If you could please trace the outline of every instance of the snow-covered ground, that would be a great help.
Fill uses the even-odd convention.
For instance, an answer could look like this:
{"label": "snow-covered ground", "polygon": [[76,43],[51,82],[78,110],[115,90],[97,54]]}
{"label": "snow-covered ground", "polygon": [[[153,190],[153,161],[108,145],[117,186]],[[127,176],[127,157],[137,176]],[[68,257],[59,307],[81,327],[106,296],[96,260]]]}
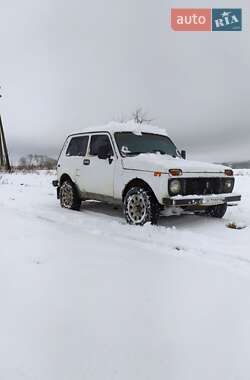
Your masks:
{"label": "snow-covered ground", "polygon": [[[250,171],[239,171],[235,190],[242,193],[243,199],[239,207],[230,208],[224,219],[218,220],[190,215],[162,218],[159,226],[132,227],[125,224],[120,210],[97,202],[89,202],[83,205],[80,213],[61,209],[51,185],[53,174],[0,174],[0,380],[166,380],[249,380],[250,370]],[[249,226],[239,231],[225,227],[231,221],[240,226]]]}

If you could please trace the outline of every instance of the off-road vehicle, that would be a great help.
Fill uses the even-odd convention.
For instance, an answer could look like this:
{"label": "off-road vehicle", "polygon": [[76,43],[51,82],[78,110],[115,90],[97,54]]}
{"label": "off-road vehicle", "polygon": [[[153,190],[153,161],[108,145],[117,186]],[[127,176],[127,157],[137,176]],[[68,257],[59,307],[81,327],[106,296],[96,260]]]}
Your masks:
{"label": "off-road vehicle", "polygon": [[177,210],[199,213],[222,219],[229,205],[234,205],[241,200],[241,195],[233,193],[235,180],[231,168],[220,165],[187,160],[185,151],[180,152],[164,130],[148,125],[142,125],[131,123],[110,123],[107,127],[97,128],[90,128],[81,133],[68,136],[61,151],[57,166],[57,180],[52,182],[57,188],[57,195],[62,207],[79,211],[82,202],[88,200],[95,200],[109,202],[115,204],[119,203],[123,205],[124,215],[129,224],[142,225],[147,222],[156,223],[160,214],[168,214]]}

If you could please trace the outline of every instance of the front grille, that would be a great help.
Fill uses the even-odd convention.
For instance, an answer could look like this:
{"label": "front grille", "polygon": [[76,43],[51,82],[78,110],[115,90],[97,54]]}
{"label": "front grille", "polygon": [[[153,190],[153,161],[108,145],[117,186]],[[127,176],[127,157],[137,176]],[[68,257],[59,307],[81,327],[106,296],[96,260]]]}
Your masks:
{"label": "front grille", "polygon": [[196,194],[197,195],[218,194],[223,193],[223,183],[221,178],[188,178],[183,181],[183,195],[192,195]]}
{"label": "front grille", "polygon": [[[177,195],[209,195],[213,194],[232,193],[234,188],[235,180],[233,177],[213,178],[199,178],[174,178],[169,180],[168,184],[168,188],[170,196],[174,196],[178,193],[172,193],[171,189],[171,185],[172,181],[180,181],[181,185],[181,190]],[[229,186],[227,185],[229,181]]]}
{"label": "front grille", "polygon": [[224,180],[221,178],[185,178],[187,179],[182,179],[182,195],[201,195],[216,194],[220,194],[224,192]]}

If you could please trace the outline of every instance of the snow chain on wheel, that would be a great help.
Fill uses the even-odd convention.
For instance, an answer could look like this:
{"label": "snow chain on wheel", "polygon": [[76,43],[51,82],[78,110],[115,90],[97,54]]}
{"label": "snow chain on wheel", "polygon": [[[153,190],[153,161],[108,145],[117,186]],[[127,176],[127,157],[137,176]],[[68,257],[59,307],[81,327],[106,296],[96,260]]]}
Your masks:
{"label": "snow chain on wheel", "polygon": [[140,187],[134,187],[129,190],[125,196],[124,201],[124,214],[126,219],[129,224],[136,225],[143,225],[148,222],[155,224],[157,223],[160,211],[160,208],[158,203],[151,191]]}
{"label": "snow chain on wheel", "polygon": [[75,186],[70,180],[65,180],[67,181],[64,181],[60,188],[60,194],[59,192],[60,197],[60,201],[61,207],[74,210],[80,210],[81,202],[77,193]]}

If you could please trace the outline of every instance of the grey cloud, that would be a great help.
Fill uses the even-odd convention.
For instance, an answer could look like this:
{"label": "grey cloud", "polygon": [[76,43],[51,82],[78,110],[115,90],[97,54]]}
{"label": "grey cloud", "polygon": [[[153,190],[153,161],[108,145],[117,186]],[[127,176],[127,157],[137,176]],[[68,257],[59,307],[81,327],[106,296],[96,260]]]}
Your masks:
{"label": "grey cloud", "polygon": [[[45,153],[56,156],[66,135],[83,129],[88,125],[101,124],[121,116],[128,117],[138,106],[143,107],[159,126],[166,128],[178,145],[187,148],[192,156],[202,159],[216,160],[249,159],[250,131],[249,125],[250,113],[248,102],[250,95],[249,76],[250,72],[249,33],[246,26],[244,32],[230,33],[174,33],[169,28],[169,8],[183,6],[182,1],[108,0],[104,1],[96,0],[88,1],[82,0],[60,1],[36,0],[10,1],[0,0],[1,19],[0,30],[1,59],[0,66],[0,82],[3,88],[3,98],[0,106],[12,155],[34,152]],[[219,3],[213,0],[208,5],[212,7],[229,7],[228,2],[224,0]],[[245,25],[247,20],[248,1],[242,1]],[[184,6],[201,6],[200,1],[192,1]]]}

